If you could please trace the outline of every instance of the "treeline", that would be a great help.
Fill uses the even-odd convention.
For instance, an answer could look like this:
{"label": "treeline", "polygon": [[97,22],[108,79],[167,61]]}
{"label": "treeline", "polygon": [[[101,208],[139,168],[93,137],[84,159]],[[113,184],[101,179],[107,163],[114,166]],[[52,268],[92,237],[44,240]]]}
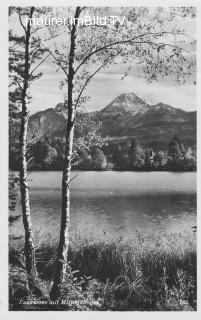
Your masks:
{"label": "treeline", "polygon": [[196,160],[190,147],[185,149],[183,144],[178,137],[175,136],[170,142],[167,151],[155,151],[151,148],[143,148],[134,137],[130,145],[125,146],[118,146],[116,151],[112,157],[112,162],[114,165],[114,169],[121,170],[132,170],[137,171],[143,170],[177,171],[196,171]]}
{"label": "treeline", "polygon": [[136,138],[133,139],[131,143],[127,143],[116,146],[115,151],[109,154],[104,154],[103,150],[96,148],[89,153],[88,154],[85,150],[82,154],[82,159],[77,167],[78,169],[93,170],[121,170],[144,171],[152,171],[156,170],[165,171],[196,171],[196,159],[193,155],[191,148],[184,149],[184,146],[178,137],[175,136],[170,142],[167,151],[155,151],[150,148],[143,148],[138,142]]}
{"label": "treeline", "polygon": [[[84,149],[80,150],[76,157],[72,161],[72,165],[73,169],[82,170],[124,170],[143,171],[148,170],[152,171],[156,170],[165,171],[196,171],[196,159],[192,152],[191,148],[185,148],[183,144],[178,137],[175,136],[170,142],[167,151],[155,151],[150,148],[143,148],[135,138],[129,143],[114,145],[112,149],[105,147],[100,148],[96,146],[91,147],[89,150]],[[56,138],[50,139],[46,138],[43,140],[39,140],[34,144],[31,147],[29,151],[29,157],[31,160],[28,167],[32,170],[62,170],[63,166],[64,146],[64,138]],[[18,163],[17,154],[16,152],[10,156],[10,163],[11,169],[18,170]]]}

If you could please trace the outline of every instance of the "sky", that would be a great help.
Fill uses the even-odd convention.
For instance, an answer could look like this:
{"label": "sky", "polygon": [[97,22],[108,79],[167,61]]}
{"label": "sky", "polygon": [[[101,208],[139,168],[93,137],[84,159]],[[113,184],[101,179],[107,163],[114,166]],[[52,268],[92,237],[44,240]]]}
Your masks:
{"label": "sky", "polygon": [[[132,74],[128,76],[122,81],[123,70],[125,70],[125,66],[119,65],[111,66],[111,67],[107,71],[101,72],[93,79],[85,93],[90,96],[90,100],[87,103],[87,110],[90,111],[99,110],[103,108],[119,95],[123,93],[128,93],[132,92],[147,102],[147,103],[154,104],[161,102],[168,104],[174,107],[181,108],[187,111],[192,111],[196,109],[196,87],[194,84],[190,83],[183,85],[179,85],[172,81],[162,80],[148,85],[146,81],[142,76]],[[63,74],[55,71],[50,65],[44,64],[42,69],[44,76],[33,83],[31,93],[33,98],[30,107],[31,113],[49,108],[54,108],[57,103],[63,102],[64,98],[64,93],[59,88],[59,83],[63,78]]]}
{"label": "sky", "polygon": [[[160,102],[170,105],[174,107],[181,108],[187,111],[192,111],[196,109],[196,87],[193,83],[189,82],[184,85],[179,85],[175,83],[172,78],[160,80],[149,85],[143,77],[141,72],[134,67],[127,77],[122,80],[122,76],[128,66],[118,64],[120,65],[115,65],[104,71],[98,73],[96,77],[91,81],[85,93],[86,95],[90,96],[90,100],[87,103],[86,107],[88,111],[99,110],[103,108],[119,95],[123,93],[128,93],[132,92],[150,104],[156,104]],[[59,103],[64,101],[64,92],[59,89],[59,82],[64,79],[63,73],[56,70],[51,62],[51,58],[48,58],[41,66],[39,71],[43,71],[43,76],[38,80],[33,82],[31,89],[32,100],[29,107],[32,114],[36,112],[49,108],[54,108]],[[185,28],[191,37],[195,38],[196,31],[195,22],[188,21]],[[17,20],[15,19],[11,22],[11,26],[17,28]]]}

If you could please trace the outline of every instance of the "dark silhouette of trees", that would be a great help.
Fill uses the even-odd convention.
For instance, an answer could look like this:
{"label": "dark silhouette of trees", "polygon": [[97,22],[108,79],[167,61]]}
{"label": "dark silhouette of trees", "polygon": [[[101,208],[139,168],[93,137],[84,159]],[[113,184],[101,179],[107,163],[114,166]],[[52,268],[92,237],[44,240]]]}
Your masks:
{"label": "dark silhouette of trees", "polygon": [[123,170],[127,170],[129,167],[129,160],[128,155],[124,148],[123,148],[119,145],[118,145],[115,152],[114,153],[112,157],[112,161],[114,164],[114,169]]}
{"label": "dark silhouette of trees", "polygon": [[34,160],[33,161],[33,166],[35,165],[39,169],[41,168],[45,170],[50,169],[53,167],[54,167],[54,162],[56,161],[57,155],[58,157],[57,150],[53,147],[51,146],[47,138],[46,139],[42,141],[40,140],[35,143],[32,147],[31,154]]}

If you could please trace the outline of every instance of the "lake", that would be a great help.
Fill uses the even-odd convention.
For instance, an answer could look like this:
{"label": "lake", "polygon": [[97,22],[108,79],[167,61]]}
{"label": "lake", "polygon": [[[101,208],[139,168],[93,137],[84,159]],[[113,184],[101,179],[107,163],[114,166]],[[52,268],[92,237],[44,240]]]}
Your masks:
{"label": "lake", "polygon": [[[124,236],[131,237],[136,230],[143,232],[150,230],[154,232],[170,232],[191,231],[191,227],[196,225],[196,172],[181,173],[159,172],[124,172],[106,171],[104,172],[82,171],[80,172],[72,172],[72,176],[79,175],[71,182],[71,229],[74,231],[78,230],[89,229],[94,232],[103,232],[116,233]],[[35,230],[41,229],[52,232],[58,232],[60,224],[61,202],[61,184],[62,172],[32,172],[30,175],[30,195],[33,225]],[[15,223],[15,232],[22,232],[22,221]],[[20,212],[20,199],[18,201],[16,210]]]}

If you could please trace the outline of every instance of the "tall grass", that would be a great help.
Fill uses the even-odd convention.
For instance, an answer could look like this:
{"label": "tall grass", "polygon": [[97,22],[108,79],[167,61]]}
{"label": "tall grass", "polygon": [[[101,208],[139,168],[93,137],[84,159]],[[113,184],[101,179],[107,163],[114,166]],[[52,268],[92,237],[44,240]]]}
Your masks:
{"label": "tall grass", "polygon": [[[62,297],[77,301],[84,300],[88,301],[81,306],[75,303],[75,305],[55,306],[56,310],[153,310],[196,310],[196,238],[193,233],[163,234],[154,234],[150,232],[145,235],[137,232],[134,236],[132,241],[118,236],[115,240],[109,235],[101,233],[98,235],[75,233],[70,239],[68,273]],[[10,264],[10,309],[16,309],[25,308],[18,305],[18,298],[28,299],[30,295],[26,288],[26,277],[23,262],[23,240],[10,242],[9,260]],[[54,272],[54,259],[56,254],[57,242],[52,236],[43,233],[37,235],[37,265],[44,293],[44,299],[48,297],[48,293]],[[36,310],[42,310],[42,306],[36,306]],[[30,310],[33,306],[25,307]]]}

